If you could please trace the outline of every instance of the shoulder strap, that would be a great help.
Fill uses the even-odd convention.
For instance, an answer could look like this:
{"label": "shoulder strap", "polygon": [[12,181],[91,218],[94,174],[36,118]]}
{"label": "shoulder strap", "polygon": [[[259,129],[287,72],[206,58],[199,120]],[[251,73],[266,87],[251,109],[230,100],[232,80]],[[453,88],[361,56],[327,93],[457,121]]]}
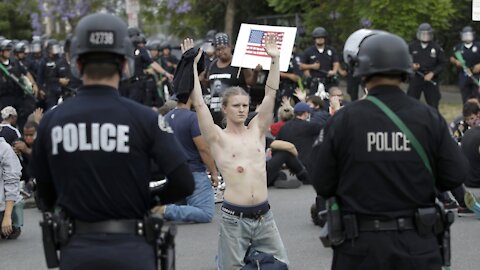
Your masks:
{"label": "shoulder strap", "polygon": [[426,153],[421,145],[415,136],[411,131],[404,123],[390,108],[377,98],[372,96],[368,95],[366,99],[370,101],[382,110],[395,124],[406,136],[409,140],[417,153],[420,157],[428,171],[433,176],[432,168],[428,159]]}

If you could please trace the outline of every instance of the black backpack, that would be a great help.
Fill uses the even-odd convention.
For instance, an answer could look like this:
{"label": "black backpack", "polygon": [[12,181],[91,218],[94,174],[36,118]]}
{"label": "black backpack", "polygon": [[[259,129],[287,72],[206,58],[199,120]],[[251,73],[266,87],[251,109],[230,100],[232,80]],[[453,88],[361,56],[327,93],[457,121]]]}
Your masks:
{"label": "black backpack", "polygon": [[245,257],[244,261],[246,265],[240,269],[243,270],[289,270],[286,264],[276,259],[273,255],[261,252],[255,251]]}

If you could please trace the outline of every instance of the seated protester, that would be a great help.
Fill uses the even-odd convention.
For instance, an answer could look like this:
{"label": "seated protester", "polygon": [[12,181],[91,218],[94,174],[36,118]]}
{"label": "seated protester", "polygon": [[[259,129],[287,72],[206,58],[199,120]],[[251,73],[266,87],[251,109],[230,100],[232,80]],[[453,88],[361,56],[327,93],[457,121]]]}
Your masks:
{"label": "seated protester", "polygon": [[325,105],[324,101],[319,97],[314,95],[312,96],[307,97],[306,102],[312,109],[311,117],[310,118],[310,122],[320,124],[324,126],[329,118],[330,118],[330,114],[324,109]]}
{"label": "seated protester", "polygon": [[4,108],[3,108],[0,113],[1,113],[2,121],[0,124],[0,137],[4,137],[7,143],[11,144],[12,145],[14,141],[18,140],[21,136],[21,135],[17,128],[15,127],[17,123],[17,111],[12,106],[8,106]]}
{"label": "seated protester", "polygon": [[11,146],[6,142],[4,138],[0,138],[0,166],[2,172],[0,178],[0,212],[1,228],[0,237],[3,239],[14,239],[18,238],[21,232],[21,228],[23,225],[23,201],[20,192],[20,180],[22,168],[18,159]]}
{"label": "seated protester", "polygon": [[[274,140],[270,145],[272,153],[272,157],[268,160],[266,165],[267,169],[267,186],[275,185],[278,188],[297,188],[302,185],[302,181],[308,181],[308,174],[305,167],[298,158],[298,153],[296,147],[290,142],[279,140]],[[284,163],[289,171],[296,175],[297,179],[288,179],[287,173],[280,171]]]}
{"label": "seated protester", "polygon": [[281,107],[278,110],[278,114],[279,121],[278,121],[274,123],[270,126],[270,131],[272,135],[272,136],[276,137],[278,134],[280,130],[285,124],[288,121],[294,118],[293,108],[291,107],[289,102],[283,102]]}
{"label": "seated protester", "polygon": [[[308,121],[312,110],[309,105],[303,102],[299,102],[294,107],[295,118],[287,122],[280,131],[276,139],[286,141],[294,144],[298,152],[298,158],[306,168],[308,173],[310,164],[309,159],[313,144],[323,126],[317,123],[312,123]],[[301,181],[304,183],[309,183],[308,178]]]}
{"label": "seated protester", "polygon": [[460,121],[453,131],[453,135],[455,139],[460,143],[465,132],[473,126],[476,126],[476,123],[480,121],[480,107],[478,103],[474,101],[467,101],[463,106],[463,112],[462,110],[463,119],[464,120]]}
{"label": "seated protester", "polygon": [[480,218],[480,209],[478,201],[478,198],[480,198],[480,151],[479,153],[480,145],[480,121],[477,121],[474,126],[465,132],[461,144],[462,151],[469,161],[469,168],[467,176],[467,180],[464,182],[467,192],[465,198],[465,202],[466,206],[476,214],[477,218]]}
{"label": "seated protester", "polygon": [[25,184],[25,188],[21,191],[24,196],[30,197],[32,193],[34,188],[34,184],[28,170],[30,160],[32,151],[33,144],[36,136],[36,132],[39,125],[35,122],[30,121],[25,124],[23,130],[23,137],[18,140],[14,142],[13,147],[14,151],[19,157],[22,167],[22,175],[21,179]]}
{"label": "seated protester", "polygon": [[328,110],[331,116],[332,115],[337,111],[347,104],[348,102],[344,100],[342,90],[338,87],[331,87],[329,91],[329,98],[328,102],[329,110]]}
{"label": "seated protester", "polygon": [[152,211],[159,214],[169,220],[176,221],[202,223],[207,223],[211,222],[214,214],[214,195],[211,182],[207,173],[207,168],[211,175],[212,181],[216,187],[218,184],[218,172],[208,146],[201,134],[196,113],[191,110],[191,101],[190,99],[185,103],[179,100],[175,109],[171,110],[165,115],[165,119],[172,128],[175,136],[180,143],[181,147],[180,151],[183,151],[187,157],[189,167],[192,173],[195,183],[195,189],[193,193],[186,198],[186,205],[181,205],[171,204],[163,206],[156,206]]}

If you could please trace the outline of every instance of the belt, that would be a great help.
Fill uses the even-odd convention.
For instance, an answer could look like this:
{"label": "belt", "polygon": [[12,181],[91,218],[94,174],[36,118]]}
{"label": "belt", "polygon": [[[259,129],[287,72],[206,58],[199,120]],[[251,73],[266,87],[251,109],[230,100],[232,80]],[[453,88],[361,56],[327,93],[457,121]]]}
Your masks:
{"label": "belt", "polygon": [[75,234],[87,234],[96,233],[119,234],[129,234],[144,235],[144,222],[140,220],[107,220],[109,221],[95,222],[90,222],[74,221],[74,230]]}
{"label": "belt", "polygon": [[371,219],[367,218],[361,218],[357,216],[358,227],[358,231],[362,232],[369,231],[393,231],[414,230],[416,227],[413,218],[409,217],[403,218],[399,218],[388,220]]}
{"label": "belt", "polygon": [[221,210],[226,213],[229,214],[242,218],[256,219],[260,219],[262,216],[268,212],[270,208],[269,204],[266,205],[266,206],[262,208],[255,211],[241,211],[224,206],[221,207]]}

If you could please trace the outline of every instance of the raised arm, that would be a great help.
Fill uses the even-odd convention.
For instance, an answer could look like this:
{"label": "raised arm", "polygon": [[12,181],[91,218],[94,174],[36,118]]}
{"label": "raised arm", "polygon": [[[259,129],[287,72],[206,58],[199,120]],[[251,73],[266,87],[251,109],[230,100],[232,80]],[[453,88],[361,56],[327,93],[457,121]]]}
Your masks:
{"label": "raised arm", "polygon": [[265,50],[270,57],[271,55],[271,62],[270,71],[266,82],[265,89],[265,95],[263,100],[259,108],[257,117],[253,118],[257,120],[255,121],[252,120],[252,124],[256,123],[262,131],[266,131],[271,123],[273,117],[273,113],[275,102],[276,93],[279,88],[280,74],[279,68],[280,60],[279,62],[280,52],[276,44],[276,36],[272,34],[265,37]]}
{"label": "raised arm", "polygon": [[[194,88],[190,96],[194,108],[197,114],[198,121],[202,136],[204,137],[208,144],[219,140],[221,131],[220,127],[215,124],[208,108],[204,101],[197,68],[197,65],[202,55],[203,51],[200,49],[194,61],[193,66],[194,84]],[[186,51],[189,49],[194,47],[192,39],[185,39],[182,45],[182,50]]]}

